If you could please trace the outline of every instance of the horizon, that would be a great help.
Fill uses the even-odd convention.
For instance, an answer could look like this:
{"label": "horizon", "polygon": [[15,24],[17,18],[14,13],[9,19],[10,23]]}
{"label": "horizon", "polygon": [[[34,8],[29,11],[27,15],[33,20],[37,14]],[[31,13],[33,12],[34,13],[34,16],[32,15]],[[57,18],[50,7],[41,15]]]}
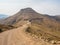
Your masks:
{"label": "horizon", "polygon": [[47,14],[52,16],[55,15],[60,15],[60,0],[36,0],[38,1],[34,0],[0,0],[0,14],[4,14],[10,16],[15,14],[22,9],[25,8],[29,7],[33,9],[37,12],[43,14]]}

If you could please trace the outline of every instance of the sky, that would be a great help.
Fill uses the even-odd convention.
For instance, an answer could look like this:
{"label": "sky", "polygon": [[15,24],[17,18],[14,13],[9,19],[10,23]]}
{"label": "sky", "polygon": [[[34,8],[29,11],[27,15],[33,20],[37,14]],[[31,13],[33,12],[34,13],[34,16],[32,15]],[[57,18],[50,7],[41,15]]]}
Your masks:
{"label": "sky", "polygon": [[19,9],[30,7],[36,11],[36,12],[44,14],[55,15],[60,15],[60,0],[0,0],[0,14],[5,14],[10,16],[13,15],[19,11],[21,10]]}

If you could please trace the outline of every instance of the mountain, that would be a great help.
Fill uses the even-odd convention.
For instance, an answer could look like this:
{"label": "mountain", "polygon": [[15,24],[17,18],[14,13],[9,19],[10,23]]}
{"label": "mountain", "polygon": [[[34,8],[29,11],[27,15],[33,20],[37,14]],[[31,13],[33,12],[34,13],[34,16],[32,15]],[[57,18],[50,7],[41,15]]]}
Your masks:
{"label": "mountain", "polygon": [[14,24],[22,20],[22,21],[29,20],[30,21],[35,19],[39,20],[48,19],[55,22],[55,19],[52,19],[48,17],[50,17],[51,16],[46,16],[42,14],[40,14],[35,11],[31,8],[26,8],[22,9],[17,13],[16,14],[5,19],[1,21],[3,24],[7,24],[10,25]]}
{"label": "mountain", "polygon": [[[0,22],[5,22],[2,24],[6,23],[4,24],[10,24],[8,25],[13,24],[20,21],[21,20],[27,19],[25,20],[27,20],[35,17],[32,16],[39,17],[42,16],[36,12],[31,8],[24,8],[26,9],[21,9],[18,13],[12,16],[7,18]],[[36,16],[36,15],[37,15],[38,16]]]}
{"label": "mountain", "polygon": [[[43,39],[45,42],[54,43],[52,45],[57,44],[57,42],[59,42],[60,41],[60,21],[59,21],[60,19],[58,20],[58,18],[54,18],[58,16],[49,16],[49,15],[40,14],[40,13],[38,13],[34,10],[32,8],[24,8],[24,9],[22,9],[18,13],[15,14],[16,15],[11,16],[1,21],[0,21],[0,24],[3,24],[3,25],[10,25],[10,26],[16,27],[14,29],[11,29],[11,30],[16,30],[16,31],[11,31],[11,32],[9,31],[10,33],[12,32],[14,36],[16,32],[17,32],[17,34],[16,35],[19,35],[19,33],[18,33],[19,31],[18,30],[21,30],[21,28],[20,27],[22,27],[22,28],[25,32],[24,33],[30,34],[32,37],[35,38],[34,36],[37,36],[38,38],[36,41],[38,41],[39,43],[37,44],[35,41],[35,44],[34,45],[36,44],[37,45],[41,43],[38,40],[39,40],[39,38]],[[26,39],[25,39],[27,37],[25,36],[25,38],[22,39],[22,40],[21,39],[22,37],[24,37],[23,33],[20,33],[20,36],[22,36],[21,38],[19,36],[17,37],[16,38],[14,37],[13,39],[14,39],[13,41],[16,40],[16,38],[20,39],[18,42],[16,42],[17,44],[16,45],[19,45],[19,43],[21,42],[22,43],[23,42],[23,39],[26,41]],[[30,25],[28,25],[25,28],[23,28],[25,24],[26,26],[27,22],[30,22],[28,24],[30,24]],[[24,45],[26,45],[26,44],[29,45],[30,44],[30,45],[33,45],[33,44],[28,43],[28,44],[27,43],[25,44],[23,43],[23,44],[20,44],[20,45],[23,45],[24,44]],[[11,39],[11,43],[14,43],[14,42],[12,42],[12,39]],[[8,32],[5,32],[5,33],[8,33]],[[4,35],[3,32],[2,35]],[[43,45],[42,43],[41,45]],[[47,43],[46,45],[48,45]],[[16,29],[19,28],[19,29]],[[20,42],[18,43],[18,42]],[[26,28],[27,27],[27,28]],[[18,32],[17,31],[18,31]],[[23,31],[22,31],[23,32]],[[13,32],[14,32],[14,33]],[[7,35],[7,34],[6,35]],[[10,34],[9,34],[10,35]],[[23,36],[22,35],[23,35]],[[7,39],[6,39],[7,40]],[[32,40],[32,39],[31,39]],[[21,40],[21,41],[20,41]],[[22,42],[21,41],[22,41]],[[27,41],[28,42],[28,41]],[[6,44],[7,45],[7,44]],[[13,44],[12,44],[13,45]],[[44,44],[45,45],[45,44]]]}
{"label": "mountain", "polygon": [[3,19],[9,17],[7,15],[1,14],[0,15],[0,19]]}
{"label": "mountain", "polygon": [[55,20],[60,22],[60,15],[56,15],[58,16],[54,16],[51,18],[57,19]]}

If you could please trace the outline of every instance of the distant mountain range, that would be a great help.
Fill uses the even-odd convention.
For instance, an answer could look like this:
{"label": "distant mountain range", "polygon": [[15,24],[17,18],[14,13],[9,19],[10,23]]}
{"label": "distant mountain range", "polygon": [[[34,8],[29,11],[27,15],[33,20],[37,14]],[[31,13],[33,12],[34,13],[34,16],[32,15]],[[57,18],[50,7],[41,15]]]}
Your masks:
{"label": "distant mountain range", "polygon": [[3,19],[9,17],[7,15],[1,14],[0,15],[0,19]]}

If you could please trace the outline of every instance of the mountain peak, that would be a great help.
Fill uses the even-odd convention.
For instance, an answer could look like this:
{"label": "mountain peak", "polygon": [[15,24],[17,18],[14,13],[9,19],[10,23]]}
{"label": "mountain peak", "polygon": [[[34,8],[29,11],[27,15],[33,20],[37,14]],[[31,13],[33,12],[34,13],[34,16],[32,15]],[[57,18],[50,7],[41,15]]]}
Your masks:
{"label": "mountain peak", "polygon": [[32,8],[28,7],[29,8],[20,9],[23,10],[34,10]]}
{"label": "mountain peak", "polygon": [[21,9],[21,12],[27,12],[28,13],[35,12],[32,8],[28,7],[28,8]]}

